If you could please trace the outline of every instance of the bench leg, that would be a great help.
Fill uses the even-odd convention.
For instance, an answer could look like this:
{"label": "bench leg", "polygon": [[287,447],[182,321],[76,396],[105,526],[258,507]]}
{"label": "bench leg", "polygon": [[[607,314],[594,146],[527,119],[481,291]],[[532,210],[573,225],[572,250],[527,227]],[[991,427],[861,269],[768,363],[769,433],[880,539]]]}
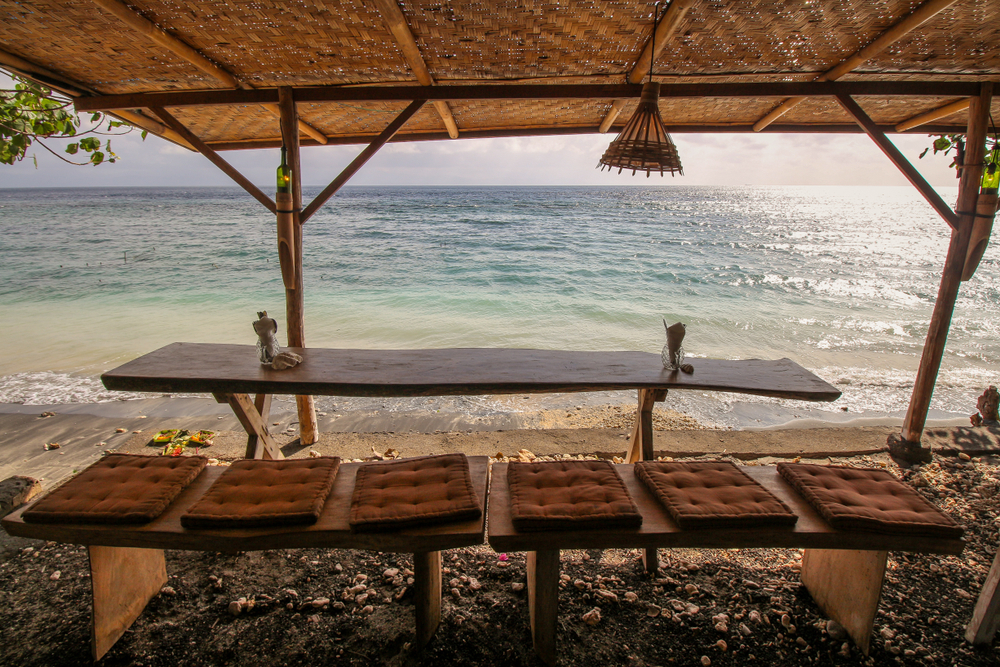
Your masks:
{"label": "bench leg", "polygon": [[418,649],[427,645],[434,634],[440,622],[441,610],[442,575],[441,566],[441,555],[439,551],[414,553],[414,580],[416,629],[415,644]]}
{"label": "bench leg", "polygon": [[547,550],[527,553],[527,571],[529,602],[529,615],[534,649],[543,662],[552,666],[556,661],[556,652],[555,648],[558,604],[559,562],[560,554],[559,550]]}
{"label": "bench leg", "polygon": [[866,551],[806,549],[802,557],[801,579],[815,601],[829,617],[841,624],[864,654],[868,655],[874,622],[883,583],[887,560],[887,551]]}
{"label": "bench leg", "polygon": [[[218,394],[213,394],[218,403],[228,403],[249,436],[256,436],[259,441],[254,443],[255,454],[260,453],[263,459],[274,460],[280,460],[284,457],[278,446],[269,433],[265,418],[263,418],[257,407],[247,394]],[[248,453],[250,449],[250,444],[248,440]],[[262,399],[262,408],[264,404]],[[269,411],[269,403],[267,407]]]}
{"label": "bench leg", "polygon": [[657,548],[654,547],[650,548],[644,548],[642,551],[642,559],[644,570],[647,573],[651,575],[656,575],[659,569]]}
{"label": "bench leg", "polygon": [[972,618],[966,630],[965,637],[967,641],[973,644],[989,644],[1000,626],[1000,550],[999,548],[976,604]]}
{"label": "bench leg", "polygon": [[93,597],[92,646],[93,657],[96,663],[107,652],[132,624],[148,603],[167,582],[164,554],[163,550],[98,546],[88,546]]}

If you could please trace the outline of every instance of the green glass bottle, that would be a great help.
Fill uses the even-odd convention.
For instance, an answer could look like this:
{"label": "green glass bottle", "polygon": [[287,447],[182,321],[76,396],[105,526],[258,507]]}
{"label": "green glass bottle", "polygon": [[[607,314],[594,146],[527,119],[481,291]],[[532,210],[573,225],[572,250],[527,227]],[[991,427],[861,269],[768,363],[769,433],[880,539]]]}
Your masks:
{"label": "green glass bottle", "polygon": [[291,170],[287,162],[287,149],[282,145],[281,152],[281,163],[277,170],[277,193],[291,193]]}
{"label": "green glass bottle", "polygon": [[981,183],[982,193],[996,194],[1000,185],[1000,144],[996,144],[992,152],[988,155],[986,168],[985,166]]}

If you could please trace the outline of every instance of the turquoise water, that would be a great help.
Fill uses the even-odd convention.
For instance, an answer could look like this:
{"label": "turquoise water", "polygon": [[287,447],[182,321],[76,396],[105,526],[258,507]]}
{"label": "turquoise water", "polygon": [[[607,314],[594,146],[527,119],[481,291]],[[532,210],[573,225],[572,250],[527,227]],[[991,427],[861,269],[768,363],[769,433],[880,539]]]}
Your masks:
{"label": "turquoise water", "polygon": [[[305,225],[306,338],[308,345],[375,348],[487,346],[658,351],[664,342],[661,318],[688,324],[686,348],[690,356],[792,358],[845,390],[845,398],[829,409],[894,411],[905,408],[943,266],[949,229],[911,187],[665,187],[410,188],[348,187]],[[11,353],[0,359],[0,402],[42,403],[109,399],[92,380],[100,372],[172,341],[255,342],[250,323],[261,308],[283,320],[283,293],[276,257],[273,217],[238,188],[124,189],[0,190],[0,296]],[[976,276],[962,287],[934,407],[970,413],[985,384],[995,383],[999,356],[1000,254],[990,246]],[[953,202],[953,189],[941,193]]]}

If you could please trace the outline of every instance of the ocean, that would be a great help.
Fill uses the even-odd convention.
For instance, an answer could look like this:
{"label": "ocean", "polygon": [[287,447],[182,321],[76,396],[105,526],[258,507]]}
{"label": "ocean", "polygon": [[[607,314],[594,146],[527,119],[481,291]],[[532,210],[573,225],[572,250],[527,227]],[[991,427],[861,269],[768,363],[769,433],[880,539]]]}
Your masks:
{"label": "ocean", "polygon": [[[792,358],[845,392],[836,403],[819,405],[730,395],[698,396],[673,391],[667,405],[727,426],[752,427],[762,411],[784,416],[899,416],[905,411],[941,275],[950,229],[911,187],[669,187],[346,187],[304,226],[306,339],[309,346],[378,348],[505,347],[658,352],[665,341],[662,320],[687,324],[687,355],[722,358]],[[99,373],[173,341],[253,343],[255,311],[266,310],[283,325],[283,291],[276,255],[274,218],[253,199],[235,188],[0,189],[0,297],[8,352],[0,358],[0,403],[42,405],[120,400],[99,385]],[[1000,252],[990,246],[975,277],[962,285],[931,414],[933,418],[975,413],[975,399],[996,377],[1000,352]],[[468,410],[491,410],[488,400],[469,400]],[[953,203],[958,189],[946,188],[940,194]],[[635,401],[631,395],[586,400]],[[320,188],[306,188],[307,202]]]}

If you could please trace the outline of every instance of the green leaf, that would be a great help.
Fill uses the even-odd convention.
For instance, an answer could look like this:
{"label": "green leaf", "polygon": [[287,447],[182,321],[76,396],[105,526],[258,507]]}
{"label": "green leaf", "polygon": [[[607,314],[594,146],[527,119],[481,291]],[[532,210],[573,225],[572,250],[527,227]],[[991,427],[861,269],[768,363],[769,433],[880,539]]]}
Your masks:
{"label": "green leaf", "polygon": [[74,155],[78,152],[79,147],[79,143],[70,143],[65,147],[65,152],[69,154]]}
{"label": "green leaf", "polygon": [[933,142],[934,152],[945,151],[951,148],[952,144],[946,137],[940,137]]}
{"label": "green leaf", "polygon": [[96,112],[91,115],[90,122],[94,123],[98,122],[101,118],[102,114],[98,112]]}
{"label": "green leaf", "polygon": [[140,135],[142,140],[144,141],[146,138],[148,134],[148,131],[143,129]]}
{"label": "green leaf", "polygon": [[920,153],[919,158],[920,159],[921,159],[927,154],[930,149],[929,147],[927,148],[926,148]]}
{"label": "green leaf", "polygon": [[90,162],[96,166],[100,164],[104,161],[104,155],[101,151],[97,151],[92,154],[90,158]]}

